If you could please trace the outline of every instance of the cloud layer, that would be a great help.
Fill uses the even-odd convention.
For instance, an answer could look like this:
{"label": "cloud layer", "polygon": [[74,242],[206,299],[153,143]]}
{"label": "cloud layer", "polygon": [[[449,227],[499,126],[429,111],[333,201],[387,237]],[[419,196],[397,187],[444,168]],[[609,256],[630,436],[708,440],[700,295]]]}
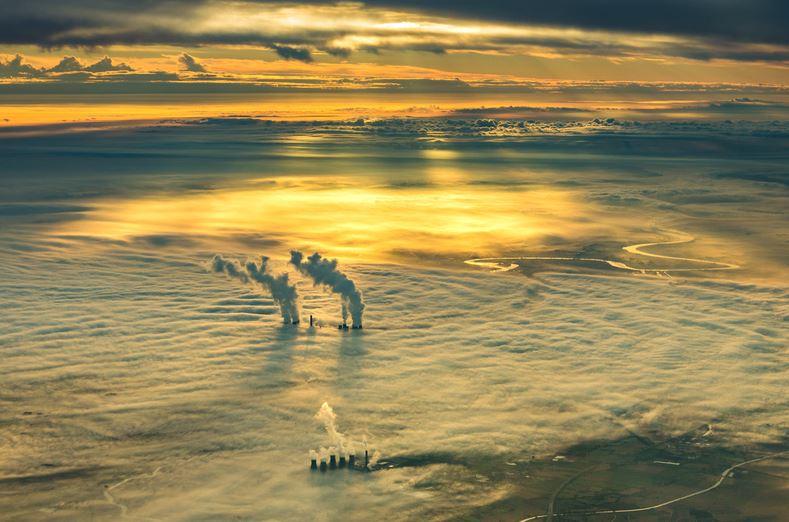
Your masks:
{"label": "cloud layer", "polygon": [[45,0],[34,5],[16,4],[7,8],[0,24],[0,44],[33,44],[48,48],[71,46],[146,45],[161,44],[189,47],[208,45],[241,45],[270,49],[283,58],[310,62],[317,51],[344,57],[355,51],[411,50],[437,53],[454,52],[490,52],[520,54],[588,55],[623,58],[646,57],[670,57],[703,60],[719,59],[785,63],[789,57],[789,43],[783,22],[789,15],[785,1],[763,0],[752,2],[654,0],[640,3],[637,10],[624,0],[589,2],[571,0],[531,2],[526,10],[519,2],[500,1],[459,5],[455,2],[370,1],[362,9],[359,4],[317,2],[313,3],[224,2],[220,0],[147,2],[76,0],[63,2]]}
{"label": "cloud layer", "polygon": [[100,60],[90,65],[83,65],[75,56],[65,56],[55,65],[49,68],[39,67],[24,63],[24,58],[20,55],[16,55],[5,61],[0,61],[0,78],[17,78],[21,79],[40,78],[57,78],[62,73],[74,73],[78,72],[95,73],[130,72],[135,69],[124,63],[114,63],[112,59],[106,56]]}
{"label": "cloud layer", "polygon": [[[702,458],[681,468],[700,468],[698,484],[711,484],[739,451],[758,454],[769,444],[786,446],[787,316],[785,202],[787,124],[586,121],[582,123],[496,120],[481,116],[461,119],[278,123],[247,118],[208,119],[151,126],[0,139],[0,155],[15,164],[0,176],[0,303],[3,309],[0,421],[3,514],[16,519],[116,519],[125,507],[129,517],[161,519],[309,519],[379,520],[473,519],[476,506],[496,506],[515,486],[543,510],[564,469],[550,457],[579,442],[610,443],[630,434],[657,440],[707,424],[713,428],[698,452],[722,451],[725,456],[708,465]],[[616,274],[562,264],[496,274],[464,265],[462,255],[440,255],[440,241],[473,227],[453,252],[466,250],[472,241],[513,233],[502,249],[521,255],[539,249],[587,256],[661,238],[649,219],[694,231],[689,255],[736,261],[744,270],[719,274],[737,281]],[[365,329],[337,332],[337,299],[293,270],[303,309],[324,327],[283,325],[278,304],[264,292],[205,274],[205,261],[217,250],[239,258],[258,252],[274,254],[316,246],[341,259],[344,273],[365,290]],[[326,441],[326,432],[313,416],[324,400],[332,405],[344,434],[381,452],[384,459],[417,464],[368,474],[309,474],[306,451]],[[617,483],[597,472],[574,481],[625,493],[643,468]],[[367,248],[390,249],[387,237],[400,241],[400,258],[387,264],[370,262]],[[541,216],[562,217],[562,226],[548,230],[528,221]],[[575,198],[545,200],[545,187]],[[585,232],[596,223],[611,224],[603,234]],[[783,270],[770,280],[763,268],[771,263]],[[673,489],[691,489],[684,474]],[[531,457],[552,467],[536,472]],[[735,479],[747,486],[755,472]],[[391,229],[382,235],[377,220]]]}

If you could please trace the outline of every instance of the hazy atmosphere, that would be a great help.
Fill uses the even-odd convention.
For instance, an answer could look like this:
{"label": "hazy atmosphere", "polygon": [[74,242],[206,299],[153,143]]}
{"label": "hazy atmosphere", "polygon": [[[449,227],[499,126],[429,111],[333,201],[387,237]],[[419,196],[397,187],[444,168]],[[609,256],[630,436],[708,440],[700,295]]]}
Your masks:
{"label": "hazy atmosphere", "polygon": [[783,2],[672,1],[422,2],[92,1],[0,2],[0,305],[0,520],[784,520],[789,482],[787,321],[789,317],[789,47]]}

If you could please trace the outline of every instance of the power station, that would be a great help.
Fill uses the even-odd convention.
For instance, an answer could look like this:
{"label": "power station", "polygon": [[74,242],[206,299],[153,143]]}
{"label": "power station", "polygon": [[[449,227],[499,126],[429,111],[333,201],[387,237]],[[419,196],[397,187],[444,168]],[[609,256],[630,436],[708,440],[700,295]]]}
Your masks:
{"label": "power station", "polygon": [[343,469],[345,468],[358,471],[369,471],[368,465],[369,463],[369,453],[366,448],[364,452],[364,460],[362,466],[357,466],[355,450],[346,452],[335,447],[331,447],[327,449],[322,448],[320,451],[309,450],[310,470],[325,472],[329,470]]}
{"label": "power station", "polygon": [[341,330],[346,330],[346,331],[350,329],[354,330],[358,330],[362,329],[362,325],[360,324],[352,324],[349,329],[347,322],[343,321],[343,323],[339,324],[338,325],[338,329]]}
{"label": "power station", "polygon": [[[355,330],[359,330],[363,329],[362,323],[348,325],[347,321],[343,321],[343,322],[337,325],[337,329],[341,331]],[[316,327],[321,328],[321,326],[312,314],[309,317],[309,328],[313,328]],[[295,325],[299,324],[299,321],[293,321],[292,324]]]}
{"label": "power station", "polygon": [[[220,273],[247,284],[255,283],[267,291],[279,308],[284,324],[300,325],[299,298],[296,286],[290,282],[287,273],[273,275],[270,269],[268,256],[261,256],[259,262],[249,260],[243,263],[235,259],[226,259],[220,254],[215,254],[208,265],[210,271]],[[362,329],[362,316],[365,306],[361,292],[349,278],[337,269],[337,260],[324,259],[317,252],[304,261],[303,253],[291,250],[291,262],[301,273],[310,277],[316,286],[321,286],[342,297],[342,323],[338,325],[338,330]],[[310,315],[310,327],[320,326]],[[347,320],[349,313],[353,324],[348,327]]]}

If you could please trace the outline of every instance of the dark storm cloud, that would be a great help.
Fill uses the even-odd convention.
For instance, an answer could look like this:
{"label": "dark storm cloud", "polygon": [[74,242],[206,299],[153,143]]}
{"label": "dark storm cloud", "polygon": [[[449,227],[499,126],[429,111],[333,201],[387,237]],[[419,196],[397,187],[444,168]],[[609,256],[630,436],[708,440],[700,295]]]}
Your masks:
{"label": "dark storm cloud", "polygon": [[536,36],[515,36],[513,37],[493,37],[477,45],[477,50],[495,50],[517,46],[525,46],[543,48],[561,52],[572,55],[592,55],[612,57],[664,56],[678,57],[702,61],[710,61],[716,59],[739,61],[789,62],[789,47],[773,46],[767,49],[764,45],[748,44],[732,44],[723,40],[707,38],[677,42],[653,42],[648,47],[640,43],[630,43],[627,39],[606,41],[580,40],[571,38]]}
{"label": "dark storm cloud", "polygon": [[725,40],[789,44],[787,25],[789,18],[789,3],[784,0],[535,0],[527,2],[520,0],[487,0],[483,2],[458,2],[454,0],[367,0],[365,4],[396,8],[421,10],[439,15],[468,17],[480,20],[492,20],[504,22],[629,32],[670,34],[719,38]]}
{"label": "dark storm cloud", "polygon": [[279,56],[287,60],[296,60],[305,62],[309,62],[313,61],[312,55],[308,49],[279,45],[274,44],[272,48]]}
{"label": "dark storm cloud", "polygon": [[310,30],[309,34],[281,35],[274,36],[255,31],[233,31],[221,29],[194,31],[189,22],[199,20],[198,10],[212,2],[202,0],[134,1],[110,0],[106,2],[95,0],[70,0],[66,1],[40,0],[35,5],[21,4],[7,0],[0,0],[3,15],[0,19],[0,44],[32,44],[48,49],[70,46],[87,48],[115,45],[139,45],[158,44],[193,46],[212,44],[223,45],[250,45],[271,49],[283,58],[308,62],[312,61],[311,51],[304,46],[321,46],[336,34],[328,31]]}
{"label": "dark storm cloud", "polygon": [[[789,18],[789,2],[781,0],[646,0],[635,2],[631,0],[532,0],[525,4],[522,0],[489,0],[482,2],[458,2],[454,0],[365,0],[365,5],[404,10],[417,10],[444,17],[464,17],[479,20],[632,32],[673,34],[721,38],[748,42],[789,43],[789,33],[786,29],[786,22]],[[102,26],[109,20],[143,12],[186,15],[209,3],[205,0],[41,0],[21,4],[15,0],[0,0],[3,16],[0,22],[0,38],[6,43],[56,43],[58,35],[70,30]],[[248,3],[290,4],[295,2],[260,1]],[[308,1],[300,3],[326,5],[336,2]]]}
{"label": "dark storm cloud", "polygon": [[337,57],[343,58],[347,58],[351,55],[351,51],[349,49],[343,48],[331,47],[327,47],[322,49],[322,50],[330,55]]}

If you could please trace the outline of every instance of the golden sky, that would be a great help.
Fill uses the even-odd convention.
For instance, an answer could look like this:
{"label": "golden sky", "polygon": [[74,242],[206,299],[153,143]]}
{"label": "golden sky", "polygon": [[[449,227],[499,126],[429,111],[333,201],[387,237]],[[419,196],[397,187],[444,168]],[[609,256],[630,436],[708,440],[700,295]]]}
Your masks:
{"label": "golden sky", "polygon": [[[556,15],[540,1],[524,6],[516,2],[493,2],[497,9],[476,9],[444,2],[260,2],[245,0],[139,2],[80,0],[61,2],[46,0],[33,7],[12,7],[4,24],[18,23],[0,38],[0,52],[7,55],[24,54],[30,64],[52,68],[64,54],[92,62],[107,54],[140,70],[178,71],[188,68],[228,74],[287,74],[292,73],[391,76],[401,72],[400,67],[417,67],[429,78],[449,73],[480,74],[579,80],[785,82],[789,48],[770,16],[771,2],[753,2],[751,10],[737,10],[723,2],[688,1],[685,8],[661,1],[644,2],[637,12],[595,16],[596,2],[558,1],[568,9]],[[681,15],[699,17],[694,28],[685,28]],[[178,59],[185,51],[198,59],[188,64]],[[281,60],[302,62],[296,67],[281,64]],[[644,16],[657,16],[657,23],[645,23]],[[611,10],[618,1],[605,3]],[[60,72],[77,72],[73,66]],[[739,32],[737,23],[748,29]],[[733,26],[724,25],[728,16]]]}
{"label": "golden sky", "polygon": [[[618,107],[632,103],[749,98],[785,101],[789,76],[789,42],[779,20],[785,9],[780,2],[761,0],[739,6],[725,1],[690,0],[681,4],[670,0],[642,2],[636,11],[623,0],[530,2],[527,10],[521,3],[498,0],[482,3],[386,1],[348,2],[262,2],[250,0],[145,1],[43,0],[34,5],[11,6],[0,23],[0,93],[8,95],[0,103],[6,116],[0,124],[39,121],[27,104],[48,105],[55,95],[91,95],[77,105],[109,104],[106,94],[171,96],[170,103],[187,94],[203,96],[203,106],[230,107],[218,95],[361,92],[367,101],[374,94],[423,94],[417,102],[402,97],[394,104],[400,113],[411,104],[430,114],[429,94],[443,104],[469,106],[493,103],[560,105],[597,102]],[[109,112],[145,117],[162,109],[131,110],[128,100]],[[50,121],[72,121],[75,104],[70,108],[60,107]],[[86,111],[82,119],[107,118],[107,108]],[[387,103],[373,102],[380,109]]]}

